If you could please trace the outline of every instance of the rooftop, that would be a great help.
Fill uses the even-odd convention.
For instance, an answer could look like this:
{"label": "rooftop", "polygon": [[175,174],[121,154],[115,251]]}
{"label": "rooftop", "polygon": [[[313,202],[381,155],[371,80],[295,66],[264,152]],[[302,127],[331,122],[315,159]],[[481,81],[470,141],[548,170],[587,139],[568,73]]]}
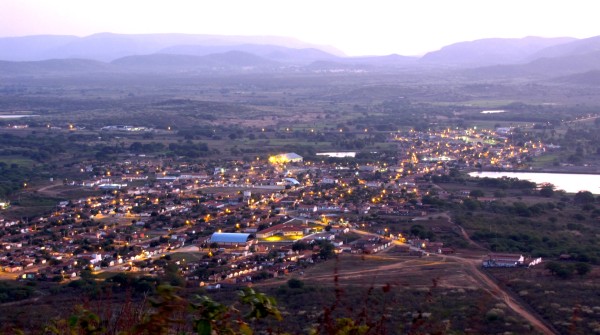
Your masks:
{"label": "rooftop", "polygon": [[214,242],[219,243],[243,243],[247,242],[250,236],[250,234],[246,233],[213,233],[213,234],[210,239],[211,244],[212,243]]}

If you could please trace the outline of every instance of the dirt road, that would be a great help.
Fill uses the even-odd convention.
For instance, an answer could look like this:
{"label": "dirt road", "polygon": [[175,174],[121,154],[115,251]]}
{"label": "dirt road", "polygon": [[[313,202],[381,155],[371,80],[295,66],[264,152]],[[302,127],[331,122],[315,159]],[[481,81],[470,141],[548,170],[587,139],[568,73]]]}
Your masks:
{"label": "dirt road", "polygon": [[[503,301],[507,306],[520,315],[534,326],[536,329],[544,334],[558,334],[555,330],[549,327],[546,322],[542,320],[537,316],[533,314],[522,305],[522,303],[513,298],[513,296],[488,277],[485,273],[482,272],[481,263],[481,259],[474,259],[448,255],[446,257],[450,258],[463,265],[471,277],[475,279],[480,283],[480,287],[485,290],[491,295]],[[461,235],[474,247],[485,250],[481,245],[471,239],[471,238],[461,225],[456,225],[461,232]],[[451,217],[447,215],[444,216],[452,223]]]}
{"label": "dirt road", "polygon": [[[63,186],[63,182],[54,182],[54,183],[44,186],[34,191],[38,193],[38,194],[50,197],[56,197],[60,195],[60,191],[56,191],[51,189],[61,186]],[[32,191],[34,190],[29,190]]]}
{"label": "dirt road", "polygon": [[504,302],[507,306],[534,326],[539,331],[544,334],[559,334],[555,330],[551,329],[545,322],[532,313],[518,301],[508,292],[506,291],[495,282],[489,278],[486,274],[482,272],[481,265],[481,260],[465,258],[457,256],[446,255],[445,257],[447,257],[463,265],[466,272],[480,284],[480,288],[484,290],[494,297]]}

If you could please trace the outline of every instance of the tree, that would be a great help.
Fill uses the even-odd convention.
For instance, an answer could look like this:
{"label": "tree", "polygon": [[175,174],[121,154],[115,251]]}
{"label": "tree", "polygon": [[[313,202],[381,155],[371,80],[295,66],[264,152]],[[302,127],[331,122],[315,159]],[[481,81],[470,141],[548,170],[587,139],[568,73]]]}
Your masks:
{"label": "tree", "polygon": [[485,196],[484,192],[483,191],[478,189],[473,189],[469,194],[470,197],[477,198]]}
{"label": "tree", "polygon": [[591,266],[587,263],[581,262],[579,262],[575,264],[575,271],[576,271],[578,275],[583,276],[587,274],[591,271]]}
{"label": "tree", "polygon": [[588,191],[580,191],[575,194],[574,198],[574,202],[578,204],[586,204],[593,203],[595,199],[592,193]]}
{"label": "tree", "polygon": [[334,256],[335,252],[334,253],[335,248],[331,242],[326,240],[320,240],[316,242],[318,244],[320,249],[319,252],[319,256],[324,259],[328,259]]}
{"label": "tree", "polygon": [[554,194],[554,186],[550,184],[547,184],[541,187],[539,192],[540,196],[551,198]]}
{"label": "tree", "polygon": [[304,287],[304,283],[302,280],[295,278],[291,278],[287,283],[288,287],[294,289],[301,289]]}
{"label": "tree", "polygon": [[479,208],[479,202],[475,200],[467,198],[463,200],[463,206],[468,210],[475,210]]}
{"label": "tree", "polygon": [[551,274],[555,275],[561,279],[565,279],[570,277],[572,273],[572,271],[569,267],[565,266],[562,265],[556,262],[550,262],[546,264],[545,268],[551,272]]}
{"label": "tree", "polygon": [[309,249],[311,247],[307,243],[299,241],[298,241],[293,244],[292,245],[292,250],[295,251],[301,251]]}

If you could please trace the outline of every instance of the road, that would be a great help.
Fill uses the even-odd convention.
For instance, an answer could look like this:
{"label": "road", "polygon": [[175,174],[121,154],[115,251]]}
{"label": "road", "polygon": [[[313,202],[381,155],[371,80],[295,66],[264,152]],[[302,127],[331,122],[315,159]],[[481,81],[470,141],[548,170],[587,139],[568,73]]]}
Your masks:
{"label": "road", "polygon": [[[492,296],[504,302],[512,310],[526,320],[541,333],[546,334],[559,334],[553,329],[548,324],[536,315],[530,312],[526,306],[515,298],[512,294],[501,287],[484,273],[481,266],[483,258],[475,256],[475,258],[462,257],[457,255],[445,255],[429,254],[442,261],[446,259],[452,260],[463,266],[465,273],[475,280],[479,285],[480,288],[487,292]],[[424,264],[414,265],[403,263],[396,263],[359,271],[344,272],[343,276],[350,276],[355,277],[360,276],[371,275],[394,269],[399,269],[414,266],[422,266]],[[488,251],[472,239],[460,225],[456,225],[460,230],[462,236],[474,247],[480,250]],[[377,234],[356,229],[352,229],[353,232],[363,235],[383,237]],[[446,213],[441,214],[451,222],[451,217]],[[425,265],[434,265],[440,262],[436,261],[433,261]],[[394,240],[395,246],[404,243]],[[417,249],[414,246],[410,249]],[[326,279],[326,276],[320,279]],[[319,279],[319,277],[315,277],[314,279]]]}
{"label": "road", "polygon": [[[446,255],[443,257],[447,257],[463,265],[467,273],[473,278],[479,282],[481,288],[488,292],[491,295],[501,300],[510,308],[533,325],[536,329],[544,334],[558,334],[555,330],[549,327],[545,321],[540,319],[537,315],[532,314],[521,302],[516,300],[512,295],[482,272],[481,259],[467,258],[454,255]],[[486,250],[476,242],[472,240],[462,226],[456,225],[461,232],[461,235],[472,245],[480,249]],[[446,214],[445,215],[449,222],[453,223],[450,216]]]}
{"label": "road", "polygon": [[484,290],[494,297],[503,301],[507,306],[534,326],[539,331],[544,334],[559,334],[549,327],[544,321],[539,319],[536,315],[532,314],[522,303],[518,301],[508,292],[501,287],[482,272],[481,264],[481,260],[465,258],[457,256],[447,255],[445,256],[463,265],[466,272],[480,284],[480,288]]}

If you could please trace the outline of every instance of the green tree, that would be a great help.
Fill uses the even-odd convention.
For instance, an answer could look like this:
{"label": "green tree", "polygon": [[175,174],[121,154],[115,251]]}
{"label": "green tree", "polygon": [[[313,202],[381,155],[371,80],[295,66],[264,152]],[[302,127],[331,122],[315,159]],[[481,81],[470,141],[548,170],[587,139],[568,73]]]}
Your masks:
{"label": "green tree", "polygon": [[563,265],[556,262],[550,262],[546,264],[545,268],[551,272],[551,274],[552,274],[562,279],[565,279],[570,277],[572,273],[572,269],[570,267],[566,266]]}
{"label": "green tree", "polygon": [[294,289],[301,289],[304,287],[304,283],[302,280],[295,278],[291,278],[287,283],[288,287]]}
{"label": "green tree", "polygon": [[540,196],[551,198],[554,194],[554,186],[550,184],[545,184],[547,185],[542,186],[539,191]]}
{"label": "green tree", "polygon": [[574,202],[578,204],[587,204],[592,203],[596,200],[595,199],[592,193],[588,191],[580,191],[575,194],[574,198]]}
{"label": "green tree", "polygon": [[587,263],[581,262],[579,262],[575,264],[575,271],[576,271],[578,275],[583,276],[587,274],[591,271],[591,266]]}
{"label": "green tree", "polygon": [[335,254],[335,248],[331,242],[326,240],[318,240],[317,243],[320,249],[319,252],[319,256],[324,259],[328,259],[334,256]]}
{"label": "green tree", "polygon": [[470,191],[469,196],[475,198],[484,197],[485,195],[485,193],[481,190],[477,189],[473,189],[475,190]]}

